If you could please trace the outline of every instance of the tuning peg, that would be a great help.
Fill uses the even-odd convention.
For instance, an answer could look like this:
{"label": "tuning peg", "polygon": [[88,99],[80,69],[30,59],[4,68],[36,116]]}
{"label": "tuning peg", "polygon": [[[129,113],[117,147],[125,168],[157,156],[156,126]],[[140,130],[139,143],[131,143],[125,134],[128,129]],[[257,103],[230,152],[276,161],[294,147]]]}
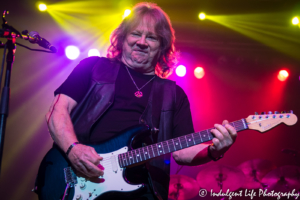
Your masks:
{"label": "tuning peg", "polygon": [[261,115],[265,115],[267,113],[265,112],[261,112]]}
{"label": "tuning peg", "polygon": [[280,112],[283,114],[287,112],[285,111]]}
{"label": "tuning peg", "polygon": [[255,115],[258,115],[258,112],[255,112]]}
{"label": "tuning peg", "polygon": [[279,114],[279,112],[277,111],[275,111],[274,114]]}
{"label": "tuning peg", "polygon": [[272,114],[272,111],[269,111],[268,114]]}
{"label": "tuning peg", "polygon": [[289,113],[293,114],[293,109],[292,111],[291,109]]}

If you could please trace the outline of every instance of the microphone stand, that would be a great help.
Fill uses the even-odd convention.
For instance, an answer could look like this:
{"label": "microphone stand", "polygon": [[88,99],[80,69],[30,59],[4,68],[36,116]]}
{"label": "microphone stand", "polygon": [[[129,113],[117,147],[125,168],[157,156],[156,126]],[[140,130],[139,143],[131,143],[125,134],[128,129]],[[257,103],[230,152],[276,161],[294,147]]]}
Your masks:
{"label": "microphone stand", "polygon": [[3,151],[6,123],[8,115],[9,109],[9,102],[10,88],[10,84],[11,72],[15,56],[16,46],[15,42],[15,38],[10,38],[12,39],[8,39],[7,43],[5,44],[8,51],[7,54],[6,62],[7,62],[6,68],[5,79],[4,85],[2,90],[0,106],[0,173],[1,171],[1,167]]}
{"label": "microphone stand", "polygon": [[2,20],[3,20],[2,29],[0,29],[0,37],[4,37],[8,39],[5,45],[4,46],[2,42],[0,42],[0,48],[4,48],[4,50],[2,66],[0,77],[0,85],[1,87],[2,79],[2,74],[4,67],[4,61],[6,50],[7,49],[8,50],[6,60],[7,63],[6,68],[4,85],[2,91],[0,103],[0,175],[1,173],[1,168],[3,152],[5,133],[6,123],[9,111],[10,84],[11,74],[13,64],[15,57],[16,48],[16,44],[17,44],[30,50],[36,51],[40,51],[50,53],[56,53],[54,52],[36,49],[32,49],[23,45],[16,43],[16,38],[28,39],[30,36],[29,37],[25,30],[25,34],[27,35],[23,35],[16,30],[16,29],[11,26],[8,25],[6,20],[5,19],[5,14],[8,14],[8,11],[4,10]]}

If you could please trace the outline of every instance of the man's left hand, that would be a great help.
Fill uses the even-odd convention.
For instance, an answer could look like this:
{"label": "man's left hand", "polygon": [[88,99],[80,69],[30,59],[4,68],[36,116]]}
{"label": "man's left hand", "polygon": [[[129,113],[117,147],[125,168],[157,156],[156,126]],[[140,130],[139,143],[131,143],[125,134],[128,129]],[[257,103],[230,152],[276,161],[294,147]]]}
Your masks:
{"label": "man's left hand", "polygon": [[212,139],[213,145],[208,147],[211,154],[214,158],[218,158],[226,152],[235,141],[237,136],[237,132],[234,127],[230,126],[227,120],[224,120],[222,124],[223,125],[217,124],[214,125],[215,129],[212,129],[211,132],[216,137]]}

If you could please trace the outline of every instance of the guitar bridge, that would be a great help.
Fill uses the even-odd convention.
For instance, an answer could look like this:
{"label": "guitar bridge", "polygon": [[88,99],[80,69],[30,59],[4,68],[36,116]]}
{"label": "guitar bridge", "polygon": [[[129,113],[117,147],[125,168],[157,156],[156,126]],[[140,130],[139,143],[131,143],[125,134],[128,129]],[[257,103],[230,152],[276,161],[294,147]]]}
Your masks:
{"label": "guitar bridge", "polygon": [[66,167],[68,168],[64,168],[64,172],[65,180],[66,184],[70,186],[70,187],[74,187],[75,184],[77,184],[77,178],[71,167]]}

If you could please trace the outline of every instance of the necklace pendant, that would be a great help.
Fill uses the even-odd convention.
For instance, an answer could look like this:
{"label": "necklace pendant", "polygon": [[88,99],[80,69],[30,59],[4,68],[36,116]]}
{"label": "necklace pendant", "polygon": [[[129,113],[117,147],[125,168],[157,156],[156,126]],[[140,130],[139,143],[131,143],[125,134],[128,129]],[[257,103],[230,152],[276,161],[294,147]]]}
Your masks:
{"label": "necklace pendant", "polygon": [[136,93],[135,91],[135,95],[137,98],[141,98],[143,95],[143,93],[141,91],[137,91]]}

